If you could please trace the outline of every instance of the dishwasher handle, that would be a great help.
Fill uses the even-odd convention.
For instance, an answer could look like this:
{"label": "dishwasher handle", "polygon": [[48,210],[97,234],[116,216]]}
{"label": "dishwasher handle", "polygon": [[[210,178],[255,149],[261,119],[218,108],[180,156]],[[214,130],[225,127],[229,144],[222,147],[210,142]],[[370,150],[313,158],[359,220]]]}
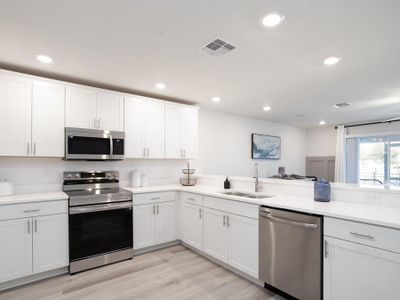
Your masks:
{"label": "dishwasher handle", "polygon": [[289,225],[306,228],[312,229],[316,229],[320,226],[318,224],[308,223],[298,222],[275,217],[270,214],[270,212],[266,213],[267,212],[260,212],[260,216],[264,218],[266,218],[274,222],[287,224]]}

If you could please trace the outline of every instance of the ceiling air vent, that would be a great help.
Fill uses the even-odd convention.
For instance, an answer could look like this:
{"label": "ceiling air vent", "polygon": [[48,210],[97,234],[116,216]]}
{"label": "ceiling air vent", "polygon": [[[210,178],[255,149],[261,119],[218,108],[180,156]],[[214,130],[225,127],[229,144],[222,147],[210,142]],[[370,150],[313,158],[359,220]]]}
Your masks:
{"label": "ceiling air vent", "polygon": [[336,108],[341,108],[345,107],[350,106],[350,104],[345,102],[341,103],[338,103],[333,106]]}
{"label": "ceiling air vent", "polygon": [[200,49],[202,51],[211,55],[219,57],[220,56],[224,55],[229,52],[235,49],[237,47],[235,46],[229,42],[220,38],[217,38]]}

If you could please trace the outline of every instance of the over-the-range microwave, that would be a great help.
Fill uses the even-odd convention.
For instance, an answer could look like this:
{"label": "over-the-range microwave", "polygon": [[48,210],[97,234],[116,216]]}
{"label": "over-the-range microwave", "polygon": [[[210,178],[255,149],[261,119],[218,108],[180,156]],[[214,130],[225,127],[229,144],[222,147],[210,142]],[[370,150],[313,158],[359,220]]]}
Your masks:
{"label": "over-the-range microwave", "polygon": [[124,159],[124,145],[125,133],[118,131],[112,131],[92,129],[75,128],[67,127],[65,130],[65,160],[120,160]]}

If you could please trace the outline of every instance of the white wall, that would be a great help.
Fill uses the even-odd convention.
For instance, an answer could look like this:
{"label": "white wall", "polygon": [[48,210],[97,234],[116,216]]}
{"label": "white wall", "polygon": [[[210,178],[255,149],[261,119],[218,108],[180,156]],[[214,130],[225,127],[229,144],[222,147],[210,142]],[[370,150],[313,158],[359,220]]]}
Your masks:
{"label": "white wall", "polygon": [[335,156],[336,146],[336,131],[334,127],[319,127],[317,128],[313,128],[307,129],[306,137],[307,139],[307,145],[306,156]]}
{"label": "white wall", "polygon": [[[259,160],[261,178],[276,174],[279,166],[285,166],[288,173],[305,174],[306,132],[305,130],[274,123],[204,110],[199,110],[199,158],[191,163],[197,170],[196,174],[211,174],[239,176],[253,176],[254,162],[251,158],[251,133],[257,133],[281,136],[282,140],[282,160]],[[149,175],[149,184],[164,184],[177,183],[186,162],[182,160],[153,160],[127,159],[123,161],[109,162],[64,161],[59,158],[15,158],[0,157],[0,180],[5,178],[15,184],[17,193],[33,192],[37,189],[50,191],[61,190],[62,178],[62,172],[67,171],[92,170],[118,170],[120,174],[122,185],[128,185],[131,171],[138,170]]]}
{"label": "white wall", "polygon": [[[285,166],[287,173],[305,174],[306,131],[302,129],[275,123],[205,110],[199,110],[199,158],[197,163],[201,169],[201,174],[216,174],[238,176],[253,176],[254,163],[258,161],[260,168],[260,177],[267,177],[278,173],[278,166]],[[251,133],[267,134],[281,137],[281,160],[251,160]]]}

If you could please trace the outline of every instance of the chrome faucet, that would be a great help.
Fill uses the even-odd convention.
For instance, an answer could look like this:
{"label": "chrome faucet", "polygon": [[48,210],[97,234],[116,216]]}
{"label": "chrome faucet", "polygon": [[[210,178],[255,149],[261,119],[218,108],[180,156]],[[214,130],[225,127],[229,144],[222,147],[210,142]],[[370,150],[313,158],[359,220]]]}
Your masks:
{"label": "chrome faucet", "polygon": [[259,182],[259,176],[258,163],[255,163],[255,192],[260,192],[262,187],[261,188],[261,184]]}

